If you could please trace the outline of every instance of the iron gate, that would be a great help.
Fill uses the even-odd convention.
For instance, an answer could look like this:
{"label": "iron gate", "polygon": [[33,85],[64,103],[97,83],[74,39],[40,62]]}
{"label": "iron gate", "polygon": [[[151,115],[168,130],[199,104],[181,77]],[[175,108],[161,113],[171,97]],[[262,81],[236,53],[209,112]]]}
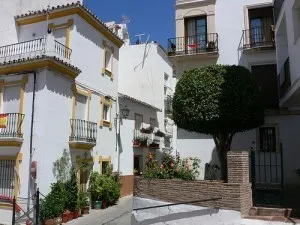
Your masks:
{"label": "iron gate", "polygon": [[255,206],[274,207],[281,207],[283,204],[283,158],[282,149],[280,145],[280,149],[276,150],[269,149],[255,150],[257,151],[251,150],[251,178],[252,184],[253,202]]}

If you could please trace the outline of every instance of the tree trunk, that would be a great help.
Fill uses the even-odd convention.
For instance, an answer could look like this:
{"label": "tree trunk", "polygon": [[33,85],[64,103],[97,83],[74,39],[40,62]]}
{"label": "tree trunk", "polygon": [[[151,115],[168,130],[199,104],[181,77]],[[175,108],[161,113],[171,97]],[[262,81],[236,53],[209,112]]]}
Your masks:
{"label": "tree trunk", "polygon": [[230,151],[231,144],[233,136],[233,134],[231,133],[220,133],[213,136],[215,144],[216,144],[216,148],[218,155],[220,163],[221,175],[221,179],[225,181],[227,181],[227,152]]}

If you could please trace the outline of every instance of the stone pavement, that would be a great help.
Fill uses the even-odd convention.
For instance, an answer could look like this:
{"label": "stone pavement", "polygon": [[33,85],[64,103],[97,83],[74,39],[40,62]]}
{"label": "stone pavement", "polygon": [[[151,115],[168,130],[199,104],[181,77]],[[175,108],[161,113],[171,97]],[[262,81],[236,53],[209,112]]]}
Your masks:
{"label": "stone pavement", "polygon": [[[211,208],[207,208],[189,205],[178,205],[176,206],[166,207],[136,211],[133,212],[132,225],[161,225],[165,224],[172,225],[235,225],[286,225],[289,223],[279,222],[257,220],[242,219],[239,212],[230,210],[222,210]],[[134,197],[133,200],[133,208],[137,208],[160,205],[169,204],[169,203],[147,199]],[[300,223],[291,223],[294,224],[300,224]]]}
{"label": "stone pavement", "polygon": [[67,223],[67,225],[131,225],[132,207],[132,196],[126,196],[128,197],[121,198],[117,205],[109,207],[110,208],[99,210],[90,210],[90,214]]}

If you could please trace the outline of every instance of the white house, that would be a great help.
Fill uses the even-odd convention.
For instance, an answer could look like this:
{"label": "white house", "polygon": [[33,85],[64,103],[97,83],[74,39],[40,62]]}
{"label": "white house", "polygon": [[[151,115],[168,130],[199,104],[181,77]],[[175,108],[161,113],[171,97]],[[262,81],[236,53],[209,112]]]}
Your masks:
{"label": "white house", "polygon": [[[92,170],[103,172],[111,163],[115,172],[123,172],[118,170],[118,155],[116,151],[116,129],[114,121],[118,105],[118,96],[119,50],[124,42],[116,35],[98,18],[92,12],[79,2],[73,3],[69,1],[39,1],[1,1],[0,14],[1,19],[0,62],[0,96],[1,107],[0,121],[1,125],[0,140],[0,223],[9,223],[12,216],[12,209],[11,198],[26,197],[33,195],[38,187],[44,195],[49,192],[51,183],[55,181],[52,171],[54,161],[61,157],[65,148],[71,153],[72,162],[76,167],[80,162],[89,161]],[[78,170],[78,180],[83,191],[86,187],[88,173]],[[29,171],[32,161],[37,162],[37,177],[33,179]],[[17,202],[26,211],[30,205],[30,201]],[[40,5],[52,4],[47,10],[41,10]],[[29,13],[27,9],[34,10]]]}
{"label": "white house", "polygon": [[[185,69],[197,68],[209,64],[229,64],[242,65],[251,70],[255,76],[258,84],[262,87],[264,101],[267,108],[264,126],[235,136],[232,145],[233,150],[252,150],[256,157],[252,156],[256,164],[252,163],[252,179],[255,205],[270,205],[291,206],[295,199],[296,191],[300,181],[294,171],[300,167],[297,159],[300,155],[300,141],[296,134],[299,132],[300,112],[286,104],[284,99],[294,94],[296,98],[289,98],[296,103],[297,92],[292,83],[297,81],[297,58],[298,44],[294,38],[299,36],[298,34],[299,12],[296,1],[285,1],[279,15],[275,30],[277,34],[275,43],[273,12],[273,0],[229,0],[225,1],[207,0],[177,0],[175,5],[176,37],[168,39],[168,51],[169,57],[176,67],[178,80]],[[207,178],[207,164],[218,164],[218,159],[213,138],[202,134],[190,133],[179,129],[177,137],[177,149],[183,157],[198,156],[202,162],[201,179]],[[291,74],[292,86],[287,95],[279,100],[278,95],[277,75],[287,58],[287,43],[289,48],[291,66]],[[292,15],[294,15],[294,26],[295,32],[292,32]],[[289,42],[284,42],[286,34],[290,34]],[[276,51],[281,54],[276,56]]]}
{"label": "white house", "polygon": [[[173,77],[173,68],[164,50],[159,44],[154,42],[131,45],[127,42],[120,50],[120,58],[119,69],[120,71],[118,89],[119,95],[119,114],[122,118],[122,111],[125,108],[129,109],[129,117],[121,119],[119,133],[120,171],[127,171],[123,175],[128,180],[127,184],[130,189],[126,191],[131,193],[133,186],[133,175],[144,172],[146,157],[149,152],[155,153],[159,159],[164,148],[176,149],[176,135],[173,122],[168,113],[168,108],[170,105],[168,99],[172,97],[174,88],[175,80]],[[164,133],[164,137],[160,137],[154,134],[159,130]],[[142,128],[149,129],[148,134],[142,132]],[[119,26],[125,28],[124,24]],[[124,28],[123,31],[128,32]]]}

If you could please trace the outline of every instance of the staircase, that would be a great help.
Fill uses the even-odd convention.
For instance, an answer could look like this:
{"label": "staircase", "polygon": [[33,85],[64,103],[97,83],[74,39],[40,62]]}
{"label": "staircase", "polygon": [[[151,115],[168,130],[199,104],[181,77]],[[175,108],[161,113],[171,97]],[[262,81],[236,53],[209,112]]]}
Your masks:
{"label": "staircase", "polygon": [[288,223],[297,224],[299,223],[300,225],[300,217],[295,218],[291,218],[295,216],[294,213],[294,209],[292,213],[292,209],[288,208],[275,208],[257,207],[252,207],[249,212],[249,215],[243,218],[248,219],[253,219],[258,220],[283,222]]}

